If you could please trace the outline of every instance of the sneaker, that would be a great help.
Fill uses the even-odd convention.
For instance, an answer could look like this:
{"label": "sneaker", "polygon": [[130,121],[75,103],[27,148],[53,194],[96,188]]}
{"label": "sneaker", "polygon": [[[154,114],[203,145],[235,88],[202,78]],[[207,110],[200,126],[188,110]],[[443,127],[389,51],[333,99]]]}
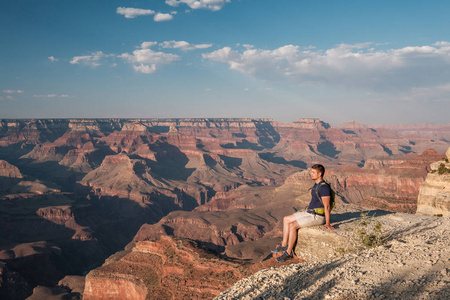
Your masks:
{"label": "sneaker", "polygon": [[271,250],[272,253],[281,253],[285,251],[286,249],[287,251],[287,246],[283,246],[280,244],[278,245],[277,245],[275,249]]}
{"label": "sneaker", "polygon": [[281,255],[281,256],[276,258],[277,263],[278,262],[282,262],[281,263],[286,261],[288,259],[292,259],[293,257],[292,253],[290,256],[286,251]]}

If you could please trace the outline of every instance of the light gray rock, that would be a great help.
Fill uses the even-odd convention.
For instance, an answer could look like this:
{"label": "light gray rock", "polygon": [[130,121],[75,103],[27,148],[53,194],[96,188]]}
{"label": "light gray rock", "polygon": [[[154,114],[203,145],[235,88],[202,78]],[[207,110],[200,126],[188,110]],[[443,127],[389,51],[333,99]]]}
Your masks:
{"label": "light gray rock", "polygon": [[340,249],[347,249],[349,246],[348,238],[340,235],[335,231],[328,230],[321,226],[301,228],[298,232],[298,237],[296,246],[294,250],[295,255],[301,259],[308,261],[321,260],[329,259],[338,255]]}
{"label": "light gray rock", "polygon": [[[439,167],[443,164],[445,168],[450,169],[450,163],[443,160],[430,164],[432,171],[428,174],[424,183],[420,186],[417,207],[417,214],[428,215],[435,215],[450,216],[450,173],[439,174]],[[448,158],[450,154],[450,147],[446,153]]]}
{"label": "light gray rock", "polygon": [[[312,299],[448,299],[450,288],[450,284],[448,280],[448,264],[450,260],[450,252],[447,247],[450,243],[450,217],[438,217],[402,214],[398,213],[386,213],[377,215],[374,220],[380,221],[388,238],[384,245],[354,253],[348,253],[342,256],[288,265],[262,270],[247,278],[242,279],[229,289],[221,293],[216,299]],[[342,222],[340,227],[350,226],[351,222]],[[339,229],[335,234],[341,235]],[[431,261],[435,264],[426,263]]]}

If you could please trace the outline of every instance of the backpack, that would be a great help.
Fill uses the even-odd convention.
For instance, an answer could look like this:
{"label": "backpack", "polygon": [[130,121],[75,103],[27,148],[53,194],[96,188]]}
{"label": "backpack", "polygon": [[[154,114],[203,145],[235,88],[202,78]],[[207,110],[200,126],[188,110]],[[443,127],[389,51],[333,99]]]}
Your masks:
{"label": "backpack", "polygon": [[[317,197],[321,202],[323,206],[323,203],[318,191],[321,185],[328,185],[330,188],[330,212],[331,212],[335,205],[335,196],[336,196],[335,192],[327,182],[323,181],[320,184],[319,183],[315,189],[315,190]],[[323,208],[317,208],[313,210],[316,212],[316,213],[324,215],[324,208],[322,207]]]}

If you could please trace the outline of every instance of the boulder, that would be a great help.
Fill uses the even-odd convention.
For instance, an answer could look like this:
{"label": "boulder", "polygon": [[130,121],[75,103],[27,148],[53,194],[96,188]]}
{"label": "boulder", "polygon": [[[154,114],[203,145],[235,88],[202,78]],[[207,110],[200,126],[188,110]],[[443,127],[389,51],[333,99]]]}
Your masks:
{"label": "boulder", "polygon": [[308,261],[318,261],[328,259],[334,257],[339,253],[340,249],[345,249],[348,247],[349,243],[346,237],[340,234],[342,230],[340,229],[333,231],[325,229],[324,226],[314,226],[299,229],[297,243],[294,249],[295,255],[301,259]]}

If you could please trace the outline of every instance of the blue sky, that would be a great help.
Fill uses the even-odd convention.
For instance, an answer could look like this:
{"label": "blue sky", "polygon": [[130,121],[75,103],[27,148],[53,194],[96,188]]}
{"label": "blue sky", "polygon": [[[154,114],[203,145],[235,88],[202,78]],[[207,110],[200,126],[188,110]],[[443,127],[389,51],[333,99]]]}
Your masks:
{"label": "blue sky", "polygon": [[320,118],[334,126],[352,120],[365,124],[394,123],[449,123],[450,104],[450,1],[377,1],[225,0],[156,0],[134,1],[98,0],[0,0],[0,118],[176,118],[193,117],[270,118],[282,122],[290,122],[302,118]]}

